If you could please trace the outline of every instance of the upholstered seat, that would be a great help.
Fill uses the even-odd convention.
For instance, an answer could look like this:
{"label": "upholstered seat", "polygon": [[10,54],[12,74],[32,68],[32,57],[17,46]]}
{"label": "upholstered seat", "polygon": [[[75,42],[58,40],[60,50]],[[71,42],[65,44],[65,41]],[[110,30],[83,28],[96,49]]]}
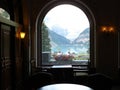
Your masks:
{"label": "upholstered seat", "polygon": [[105,75],[98,73],[94,74],[92,74],[88,76],[87,85],[95,90],[111,90],[112,86],[112,79],[109,77]]}
{"label": "upholstered seat", "polygon": [[27,79],[24,85],[26,86],[24,87],[28,89],[25,90],[34,90],[35,89],[36,90],[38,88],[43,87],[41,86],[52,84],[54,79],[53,80],[53,75],[51,73],[45,72],[41,72],[37,73],[29,77],[28,80]]}

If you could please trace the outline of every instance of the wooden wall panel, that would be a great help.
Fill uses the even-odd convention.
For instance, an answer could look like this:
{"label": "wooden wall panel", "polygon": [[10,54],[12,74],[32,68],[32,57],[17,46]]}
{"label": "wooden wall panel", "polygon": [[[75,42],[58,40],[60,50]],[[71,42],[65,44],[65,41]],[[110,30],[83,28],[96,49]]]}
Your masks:
{"label": "wooden wall panel", "polygon": [[1,30],[1,60],[2,66],[1,70],[2,68],[1,73],[1,90],[9,90],[13,87],[11,87],[12,82],[11,77],[12,73],[11,75],[11,65],[10,50],[10,26],[9,26],[2,24],[0,25],[1,27],[0,26]]}

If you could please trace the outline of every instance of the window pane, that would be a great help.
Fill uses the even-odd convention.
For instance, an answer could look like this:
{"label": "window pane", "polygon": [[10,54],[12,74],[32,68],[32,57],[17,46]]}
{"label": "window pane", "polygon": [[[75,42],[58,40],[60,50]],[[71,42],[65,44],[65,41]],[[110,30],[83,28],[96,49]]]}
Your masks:
{"label": "window pane", "polygon": [[10,19],[10,14],[9,16],[8,12],[1,8],[0,9],[0,16],[1,16],[7,19]]}
{"label": "window pane", "polygon": [[90,45],[90,29],[89,22],[87,17],[83,11],[77,7],[72,5],[64,4],[65,5],[60,5],[55,7],[48,12],[45,17],[43,21],[41,29],[42,35],[42,64],[47,65],[65,65],[67,64],[78,65],[82,63],[82,64],[87,63],[90,57],[89,53]]}

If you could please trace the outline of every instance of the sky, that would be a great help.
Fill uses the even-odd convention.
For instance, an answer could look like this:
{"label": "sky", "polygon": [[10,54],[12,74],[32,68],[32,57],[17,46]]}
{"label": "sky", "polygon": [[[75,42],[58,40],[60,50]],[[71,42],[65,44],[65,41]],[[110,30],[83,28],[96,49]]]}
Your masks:
{"label": "sky", "polygon": [[[90,27],[89,24],[88,18],[87,17],[83,11],[79,8],[75,6],[67,4],[62,4],[64,5],[59,5],[50,10],[46,15],[43,21],[50,30],[54,30],[51,28],[54,28],[56,25],[56,27],[60,27],[64,29],[62,30],[67,30],[63,32],[67,32],[66,33],[62,35],[64,36],[70,40],[72,41],[73,40],[78,37],[79,34],[85,29],[89,27]],[[59,32],[58,33],[59,35]]]}

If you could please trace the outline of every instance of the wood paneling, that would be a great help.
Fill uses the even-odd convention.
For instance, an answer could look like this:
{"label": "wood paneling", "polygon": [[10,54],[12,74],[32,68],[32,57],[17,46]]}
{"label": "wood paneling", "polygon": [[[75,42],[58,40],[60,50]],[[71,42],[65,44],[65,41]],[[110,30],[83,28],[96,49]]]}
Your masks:
{"label": "wood paneling", "polygon": [[0,25],[1,27],[0,26],[1,30],[1,60],[2,66],[1,70],[2,68],[1,73],[1,90],[10,90],[11,88],[12,81],[11,80],[11,74],[12,76],[11,71],[11,65],[10,50],[10,26],[9,26],[2,24]]}
{"label": "wood paneling", "polygon": [[[17,90],[17,87],[19,87],[19,90],[22,83],[22,75],[23,77],[22,73],[23,71],[22,65],[21,50],[21,42],[20,38],[15,37],[16,33],[16,31],[17,23],[16,25],[14,24],[12,25],[8,23],[4,22],[0,22],[0,49],[1,47],[0,52],[0,83],[1,81],[0,86],[0,90]],[[11,22],[10,20],[9,22]]]}

